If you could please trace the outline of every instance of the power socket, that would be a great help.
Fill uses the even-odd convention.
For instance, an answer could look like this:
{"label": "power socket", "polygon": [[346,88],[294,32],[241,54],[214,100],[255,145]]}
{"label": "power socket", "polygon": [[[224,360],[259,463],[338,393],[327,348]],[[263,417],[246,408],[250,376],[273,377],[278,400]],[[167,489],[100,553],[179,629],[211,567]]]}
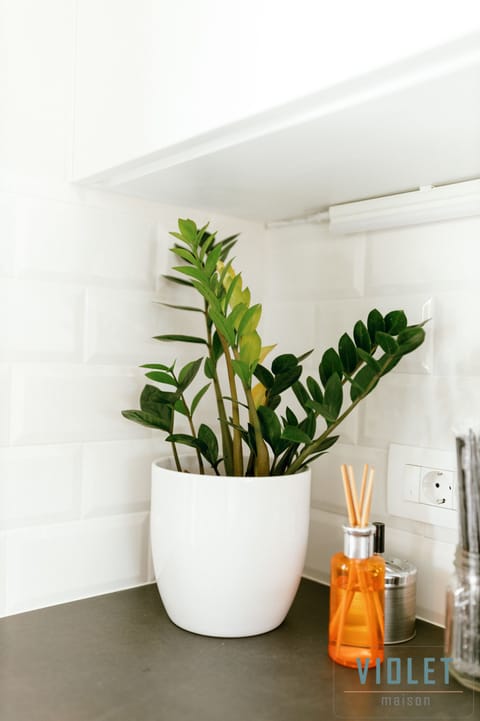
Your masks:
{"label": "power socket", "polygon": [[421,468],[420,479],[420,493],[419,502],[434,506],[441,506],[447,509],[454,509],[454,480],[452,471],[432,468]]}

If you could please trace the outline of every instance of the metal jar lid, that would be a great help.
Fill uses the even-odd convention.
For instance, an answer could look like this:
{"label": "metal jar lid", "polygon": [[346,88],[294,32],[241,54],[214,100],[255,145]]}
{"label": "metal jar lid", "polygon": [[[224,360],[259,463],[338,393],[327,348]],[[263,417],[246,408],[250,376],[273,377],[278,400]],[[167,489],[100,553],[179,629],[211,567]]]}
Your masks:
{"label": "metal jar lid", "polygon": [[401,587],[411,585],[416,583],[417,568],[410,562],[406,560],[395,558],[390,559],[385,559],[385,587],[388,588]]}

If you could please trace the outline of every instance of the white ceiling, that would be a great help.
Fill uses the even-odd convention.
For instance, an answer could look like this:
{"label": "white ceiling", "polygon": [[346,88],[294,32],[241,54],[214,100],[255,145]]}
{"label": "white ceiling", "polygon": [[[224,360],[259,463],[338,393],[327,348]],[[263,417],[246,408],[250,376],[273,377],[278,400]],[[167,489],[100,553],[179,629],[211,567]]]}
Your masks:
{"label": "white ceiling", "polygon": [[367,100],[333,104],[317,116],[265,134],[241,140],[241,133],[226,147],[184,160],[179,156],[170,162],[165,160],[153,170],[151,162],[137,165],[132,172],[113,174],[103,179],[112,190],[151,198],[162,202],[201,208],[261,221],[270,221],[304,215],[340,203],[412,190],[424,185],[436,185],[480,177],[480,62],[472,63],[400,89],[391,89]]}

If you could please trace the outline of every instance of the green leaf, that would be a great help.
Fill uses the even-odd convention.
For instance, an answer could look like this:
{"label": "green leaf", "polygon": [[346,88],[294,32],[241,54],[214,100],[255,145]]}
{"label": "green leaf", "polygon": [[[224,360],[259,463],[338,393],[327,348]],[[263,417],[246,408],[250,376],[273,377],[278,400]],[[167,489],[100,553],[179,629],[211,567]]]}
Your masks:
{"label": "green leaf", "polygon": [[281,425],[279,419],[272,409],[265,406],[260,406],[257,411],[262,431],[262,436],[272,449],[275,455],[282,451],[280,442],[281,438]]}
{"label": "green leaf", "polygon": [[366,352],[370,352],[372,345],[369,333],[366,326],[363,322],[358,320],[354,327],[354,340],[357,347],[362,349],[366,351]]}
{"label": "green leaf", "polygon": [[262,365],[258,364],[255,369],[254,374],[257,379],[264,385],[267,390],[271,388],[274,382],[274,377],[272,373],[266,368]]}
{"label": "green leaf", "polygon": [[170,251],[179,257],[185,260],[193,265],[198,267],[198,261],[193,254],[189,251],[183,248],[175,246],[171,248],[170,247]]}
{"label": "green leaf", "polygon": [[209,280],[205,272],[201,269],[196,267],[188,266],[174,266],[173,270],[193,278],[199,282],[204,286],[208,286],[208,282]]}
{"label": "green leaf", "polygon": [[381,347],[384,352],[388,354],[393,355],[399,350],[399,346],[395,338],[387,333],[382,332],[378,331],[375,339],[377,344]]}
{"label": "green leaf", "polygon": [[242,382],[245,386],[249,387],[251,382],[251,373],[249,365],[245,362],[241,360],[232,360],[232,366],[236,375],[240,378]]}
{"label": "green leaf", "polygon": [[179,389],[183,393],[185,390],[192,382],[196,376],[200,368],[203,358],[199,358],[186,364],[182,369],[179,374],[178,381],[178,385]]}
{"label": "green leaf", "polygon": [[215,377],[216,369],[215,365],[210,358],[206,358],[205,360],[204,367],[204,372],[206,377],[210,379],[212,379]]}
{"label": "green leaf", "polygon": [[238,335],[241,336],[246,335],[255,331],[259,323],[262,311],[262,307],[261,304],[255,304],[246,311],[242,318],[240,323],[238,327]]}
{"label": "green leaf", "polygon": [[188,410],[184,402],[180,397],[176,402],[174,406],[174,410],[179,413],[183,415],[188,416],[189,414]]}
{"label": "green leaf", "polygon": [[[243,298],[238,297],[238,293],[239,292],[235,293],[238,285],[241,289],[242,281],[241,274],[235,275],[230,284],[226,293],[223,306],[225,311],[230,303],[232,308],[233,309],[239,302],[243,302]],[[248,307],[248,303],[244,304]]]}
{"label": "green leaf", "polygon": [[353,379],[350,391],[350,396],[352,401],[356,401],[361,396],[370,393],[377,384],[379,379],[378,375],[370,366],[365,366],[360,369]]}
{"label": "green leaf", "polygon": [[281,401],[281,397],[278,393],[273,395],[268,395],[267,402],[267,406],[272,410],[274,410],[280,405]]}
{"label": "green leaf", "polygon": [[[273,384],[269,389],[268,393],[269,397],[279,395],[291,386],[300,378],[302,371],[302,367],[298,365],[291,366],[276,375]],[[269,405],[272,407],[270,402]]]}
{"label": "green leaf", "polygon": [[347,333],[344,333],[341,337],[338,345],[339,355],[344,369],[350,374],[355,370],[358,362],[356,345]]}
{"label": "green leaf", "polygon": [[216,364],[223,353],[223,349],[221,341],[217,331],[215,331],[213,335],[212,342],[212,353]]}
{"label": "green leaf", "polygon": [[311,440],[315,434],[316,428],[316,417],[314,413],[308,412],[307,416],[303,420],[299,425],[300,429],[306,433]]}
{"label": "green leaf", "polygon": [[196,312],[200,313],[204,313],[204,310],[201,308],[190,306],[179,305],[166,303],[167,302],[159,302],[159,304],[165,307],[176,309],[184,311]]}
{"label": "green leaf", "polygon": [[173,283],[184,286],[193,287],[193,284],[189,281],[182,278],[178,278],[178,277],[166,274],[163,274],[163,278]]}
{"label": "green leaf", "polygon": [[207,342],[204,338],[193,336],[177,334],[166,334],[168,335],[155,336],[154,339],[157,340],[169,342],[186,342],[191,343],[202,344],[207,345]]}
{"label": "green leaf", "polygon": [[191,414],[193,415],[200,401],[203,397],[209,388],[210,387],[210,383],[208,383],[200,389],[194,397],[191,404]]}
{"label": "green leaf", "polygon": [[308,402],[308,408],[314,410],[316,414],[321,416],[328,422],[334,422],[337,417],[330,409],[325,403],[320,403],[316,401],[312,400]]}
{"label": "green leaf", "polygon": [[206,452],[202,451],[202,453],[209,463],[214,467],[218,464],[218,442],[214,432],[210,427],[205,424],[201,424],[198,431],[198,440],[206,446]]}
{"label": "green leaf", "polygon": [[240,339],[240,360],[247,364],[250,367],[254,366],[258,363],[262,346],[260,335],[255,331],[244,335]]}
{"label": "green leaf", "polygon": [[168,366],[164,364],[152,363],[154,364],[144,364],[139,367],[144,368],[155,370],[160,370],[169,371],[171,370],[173,366]]}
{"label": "green leaf", "polygon": [[319,384],[312,376],[308,376],[306,380],[307,387],[313,399],[319,403],[323,403],[323,394]]}
{"label": "green leaf", "polygon": [[297,362],[300,363],[304,361],[307,358],[313,353],[313,349],[310,350],[297,357]]}
{"label": "green leaf", "polygon": [[169,392],[163,391],[154,386],[147,384],[143,389],[140,398],[140,402],[141,410],[162,415],[165,406],[169,406],[172,407],[175,403],[179,396],[178,392]]}
{"label": "green leaf", "polygon": [[385,331],[392,335],[397,335],[403,331],[407,326],[407,318],[403,310],[396,310],[388,313],[385,317]]}
{"label": "green leaf", "polygon": [[282,354],[275,358],[272,363],[271,367],[272,371],[275,375],[285,372],[294,367],[298,366],[298,362],[297,357],[292,354]]}
{"label": "green leaf", "polygon": [[397,339],[399,346],[399,352],[403,355],[407,354],[413,351],[421,345],[425,338],[425,332],[421,326],[413,326],[408,328],[407,328],[399,334]]}
{"label": "green leaf", "polygon": [[377,309],[373,309],[368,313],[367,324],[368,331],[372,344],[375,344],[376,333],[379,331],[384,332],[385,330],[385,322],[381,313]]}
{"label": "green leaf", "polygon": [[209,252],[207,259],[205,263],[204,270],[208,278],[214,273],[216,269],[217,263],[220,259],[222,251],[222,247],[217,245],[214,249]]}
{"label": "green leaf", "polygon": [[307,391],[301,382],[298,380],[292,385],[292,389],[295,395],[301,406],[305,409],[307,408],[306,404],[311,399]]}
{"label": "green leaf", "polygon": [[286,421],[285,425],[299,426],[299,422],[294,412],[288,407],[286,409]]}
{"label": "green leaf", "polygon": [[170,431],[170,424],[169,419],[146,411],[130,410],[123,410],[122,414],[125,418],[146,427],[166,431]]}
{"label": "green leaf", "polygon": [[205,444],[199,439],[187,434],[176,433],[178,434],[171,434],[164,439],[169,442],[173,442],[191,447],[199,450],[203,456],[207,452],[207,448]]}
{"label": "green leaf", "polygon": [[340,357],[333,348],[329,348],[324,352],[319,368],[319,374],[324,387],[326,387],[328,381],[331,376],[336,373],[341,378],[343,375],[343,366]]}
{"label": "green leaf", "polygon": [[309,444],[311,440],[308,435],[297,426],[293,426],[287,425],[283,431],[282,435],[282,439],[287,440],[294,443],[298,443]]}
{"label": "green leaf", "polygon": [[190,244],[195,245],[197,238],[197,227],[194,221],[190,219],[178,219],[178,227],[182,235],[186,242]]}
{"label": "green leaf", "polygon": [[177,387],[176,381],[168,374],[164,372],[158,371],[150,371],[152,372],[146,373],[146,377],[156,382],[161,383],[165,383]]}
{"label": "green leaf", "polygon": [[231,348],[235,345],[235,333],[233,327],[225,317],[218,311],[212,307],[209,307],[208,313],[216,328],[219,333],[224,336],[228,343]]}
{"label": "green leaf", "polygon": [[242,303],[236,305],[228,316],[228,319],[232,326],[238,331],[240,324],[248,309],[246,305]]}
{"label": "green leaf", "polygon": [[334,445],[340,437],[337,435],[335,436],[331,436],[325,439],[318,439],[314,441],[308,445],[308,451],[312,453],[319,453],[324,452]]}
{"label": "green leaf", "polygon": [[328,380],[325,388],[324,401],[329,410],[331,416],[332,416],[336,419],[340,412],[343,399],[343,392],[341,380],[338,374],[334,373]]}
{"label": "green leaf", "polygon": [[357,353],[360,359],[370,367],[373,371],[377,373],[381,371],[381,367],[378,361],[371,355],[365,351],[357,347]]}

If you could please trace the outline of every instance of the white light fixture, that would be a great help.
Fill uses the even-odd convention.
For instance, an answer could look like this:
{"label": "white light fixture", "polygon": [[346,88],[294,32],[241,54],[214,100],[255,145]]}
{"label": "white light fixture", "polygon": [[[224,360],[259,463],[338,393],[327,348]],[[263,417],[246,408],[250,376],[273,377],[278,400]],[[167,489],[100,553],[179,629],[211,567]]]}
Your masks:
{"label": "white light fixture", "polygon": [[329,207],[330,231],[336,234],[344,234],[412,225],[423,223],[480,215],[480,179],[436,187],[428,186],[416,191]]}

